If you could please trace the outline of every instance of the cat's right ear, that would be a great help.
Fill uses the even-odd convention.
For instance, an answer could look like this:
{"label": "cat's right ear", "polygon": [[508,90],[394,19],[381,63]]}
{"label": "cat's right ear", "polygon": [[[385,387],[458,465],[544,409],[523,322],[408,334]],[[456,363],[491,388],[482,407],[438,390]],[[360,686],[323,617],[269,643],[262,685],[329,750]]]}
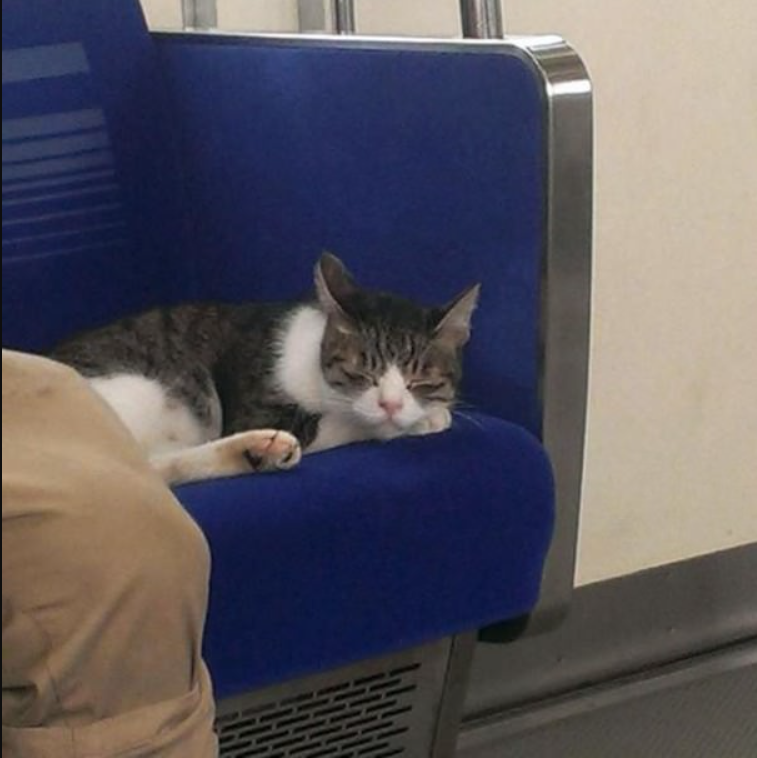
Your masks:
{"label": "cat's right ear", "polygon": [[340,259],[330,253],[324,253],[319,260],[315,268],[314,277],[317,296],[320,304],[325,313],[336,320],[343,331],[351,331],[352,320],[349,315],[345,305],[357,290],[354,280]]}
{"label": "cat's right ear", "polygon": [[455,348],[461,348],[468,340],[470,336],[472,315],[477,306],[481,288],[481,284],[475,284],[465,290],[443,309],[443,315],[435,329],[436,339]]}

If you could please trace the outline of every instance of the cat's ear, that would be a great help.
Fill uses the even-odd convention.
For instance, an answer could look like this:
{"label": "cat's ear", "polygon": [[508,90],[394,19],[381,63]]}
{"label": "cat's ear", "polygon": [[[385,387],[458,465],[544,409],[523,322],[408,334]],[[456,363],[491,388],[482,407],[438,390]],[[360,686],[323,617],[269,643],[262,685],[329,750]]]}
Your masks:
{"label": "cat's ear", "polygon": [[467,342],[470,336],[472,315],[477,306],[479,298],[481,285],[476,284],[467,288],[449,304],[442,309],[442,315],[435,328],[435,338],[442,343],[455,348],[460,348]]}
{"label": "cat's ear", "polygon": [[357,290],[354,280],[340,259],[330,253],[323,253],[316,266],[314,274],[315,286],[319,302],[325,313],[329,316],[337,319],[346,332],[352,322],[345,305]]}

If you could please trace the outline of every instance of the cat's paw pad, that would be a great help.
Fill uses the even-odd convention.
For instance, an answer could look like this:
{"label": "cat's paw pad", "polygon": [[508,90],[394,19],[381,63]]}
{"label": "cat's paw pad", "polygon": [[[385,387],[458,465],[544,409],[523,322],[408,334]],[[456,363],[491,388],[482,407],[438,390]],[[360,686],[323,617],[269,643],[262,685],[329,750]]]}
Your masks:
{"label": "cat's paw pad", "polygon": [[234,439],[234,446],[244,459],[248,467],[255,472],[277,470],[284,470],[292,468],[300,462],[302,456],[302,452],[300,444],[296,437],[287,432],[279,430],[254,430],[236,435],[230,439]]}
{"label": "cat's paw pad", "polygon": [[424,419],[415,427],[414,434],[421,435],[432,434],[445,431],[451,427],[452,423],[452,414],[448,408],[438,407],[430,410]]}

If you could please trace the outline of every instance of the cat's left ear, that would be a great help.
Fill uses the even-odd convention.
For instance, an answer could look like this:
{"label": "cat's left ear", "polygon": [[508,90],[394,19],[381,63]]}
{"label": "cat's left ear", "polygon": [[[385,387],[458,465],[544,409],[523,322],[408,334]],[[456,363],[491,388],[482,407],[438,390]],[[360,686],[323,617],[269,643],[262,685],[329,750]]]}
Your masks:
{"label": "cat's left ear", "polygon": [[435,329],[435,337],[438,341],[455,348],[460,348],[470,339],[471,320],[478,303],[481,285],[476,284],[467,288],[450,303],[442,309],[442,315]]}
{"label": "cat's left ear", "polygon": [[352,331],[352,320],[348,314],[346,305],[357,290],[354,280],[342,262],[335,255],[328,253],[324,253],[316,265],[314,275],[315,286],[319,302],[325,313],[336,322],[341,331],[346,332]]}

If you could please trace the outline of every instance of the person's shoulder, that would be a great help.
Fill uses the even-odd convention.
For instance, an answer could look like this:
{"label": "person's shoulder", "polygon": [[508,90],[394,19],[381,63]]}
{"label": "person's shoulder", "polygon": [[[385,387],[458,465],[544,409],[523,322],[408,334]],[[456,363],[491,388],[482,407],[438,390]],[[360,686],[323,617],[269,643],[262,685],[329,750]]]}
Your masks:
{"label": "person's shoulder", "polygon": [[52,384],[70,383],[80,383],[84,380],[75,370],[61,363],[42,356],[12,350],[2,349],[2,378],[3,396],[6,397],[10,394],[36,392]]}

